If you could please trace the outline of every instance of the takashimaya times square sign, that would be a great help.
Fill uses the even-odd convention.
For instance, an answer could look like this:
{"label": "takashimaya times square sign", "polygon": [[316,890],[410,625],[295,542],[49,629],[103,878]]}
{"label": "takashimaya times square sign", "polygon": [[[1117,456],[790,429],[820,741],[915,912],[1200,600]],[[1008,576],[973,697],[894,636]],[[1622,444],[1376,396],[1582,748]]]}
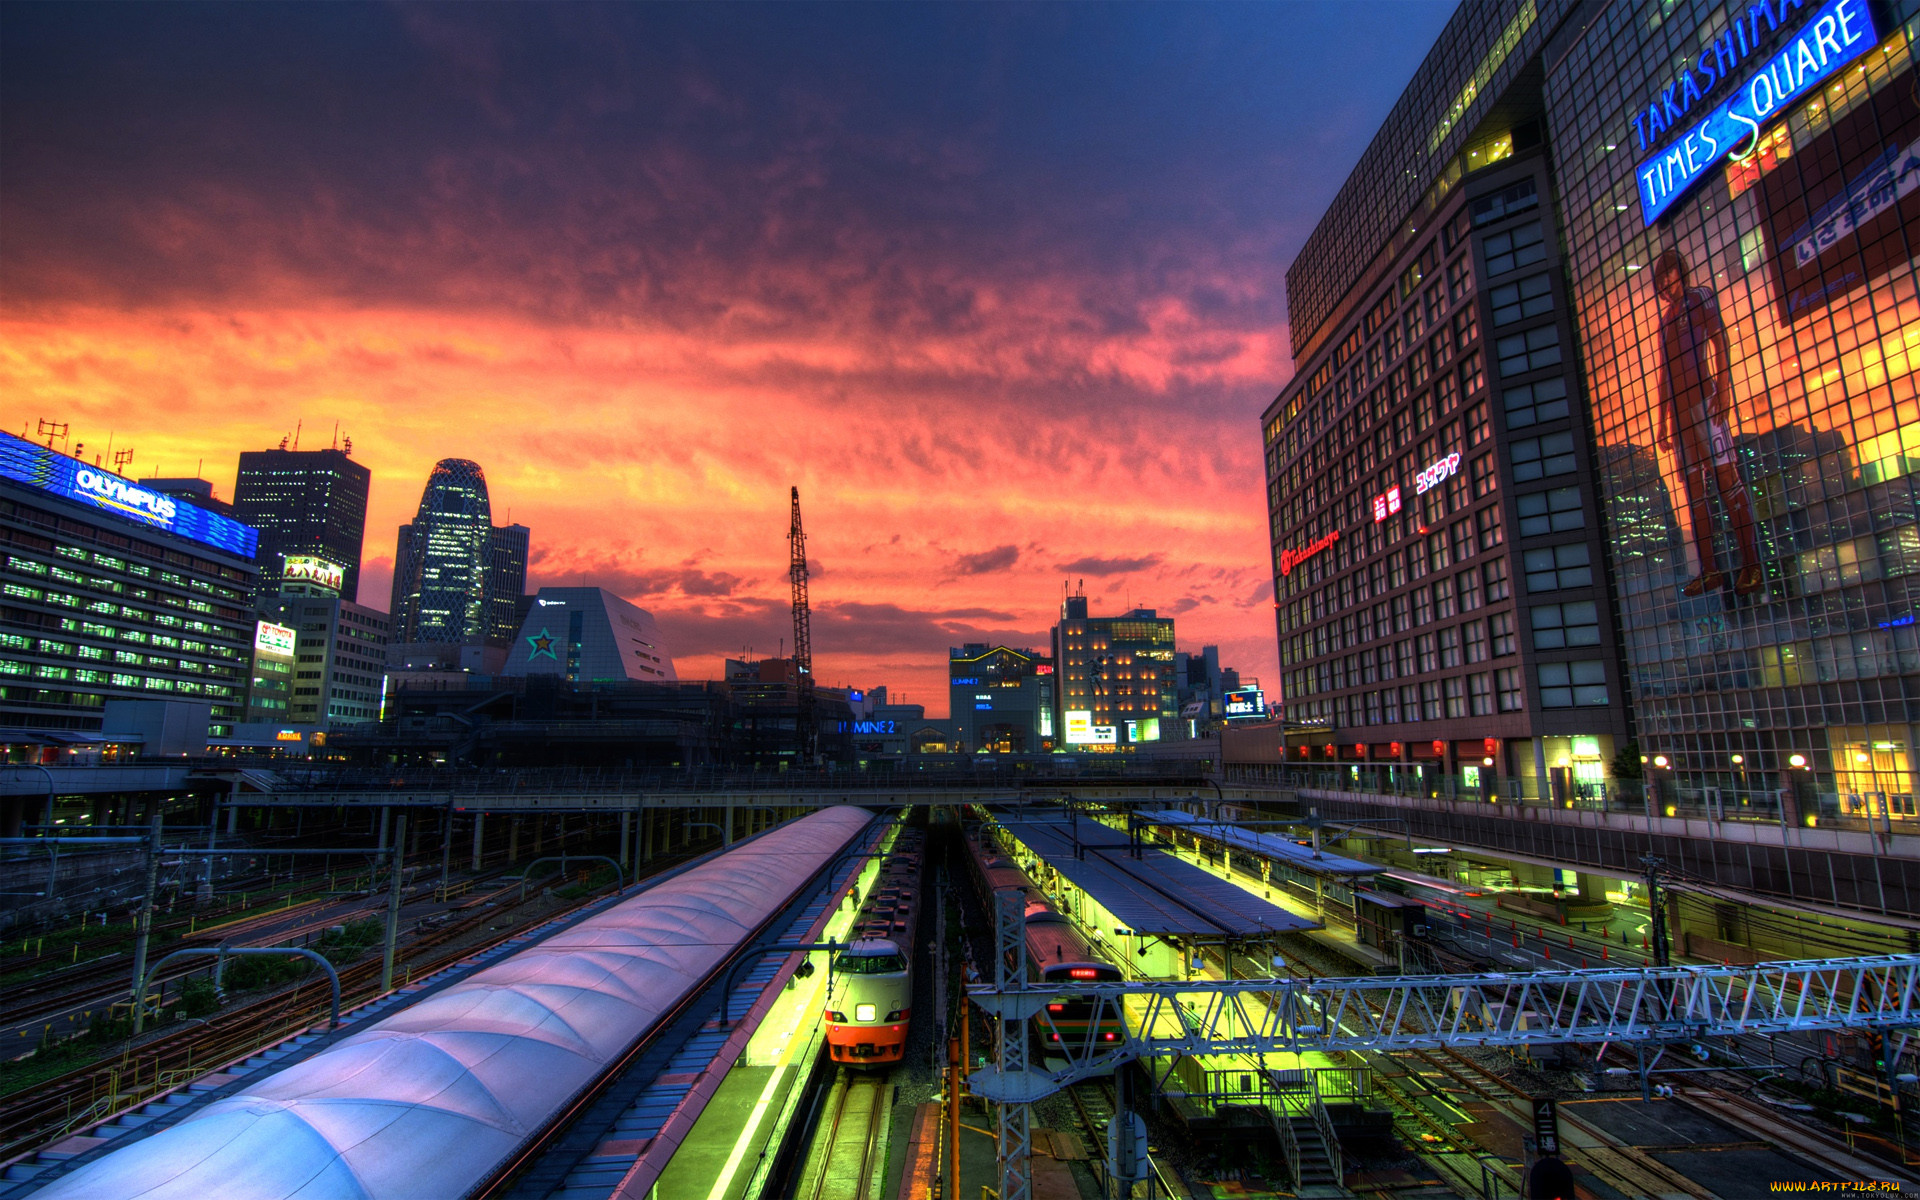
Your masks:
{"label": "takashimaya times square sign", "polygon": [[[1805,7],[1804,0],[1762,0],[1736,13],[1729,29],[1703,49],[1632,121],[1642,151],[1658,143],[1661,149],[1636,167],[1643,219],[1649,226],[1724,157],[1743,160],[1757,149],[1761,127],[1879,40],[1865,0],[1832,0],[1800,24],[1794,36],[1755,68],[1747,63],[1767,36],[1788,27]],[[1723,101],[1689,124],[1694,111],[1717,86],[1733,77],[1741,81]]]}

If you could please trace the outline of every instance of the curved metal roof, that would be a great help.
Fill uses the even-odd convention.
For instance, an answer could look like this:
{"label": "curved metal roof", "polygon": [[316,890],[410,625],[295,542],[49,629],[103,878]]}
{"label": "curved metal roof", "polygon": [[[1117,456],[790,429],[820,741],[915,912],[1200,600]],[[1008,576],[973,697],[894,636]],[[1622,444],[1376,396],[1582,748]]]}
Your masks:
{"label": "curved metal roof", "polygon": [[81,1167],[37,1193],[47,1200],[114,1197],[130,1200],[406,1200],[467,1194],[713,970],[726,956],[874,818],[862,808],[824,809],[762,835],[449,987],[175,1125]]}

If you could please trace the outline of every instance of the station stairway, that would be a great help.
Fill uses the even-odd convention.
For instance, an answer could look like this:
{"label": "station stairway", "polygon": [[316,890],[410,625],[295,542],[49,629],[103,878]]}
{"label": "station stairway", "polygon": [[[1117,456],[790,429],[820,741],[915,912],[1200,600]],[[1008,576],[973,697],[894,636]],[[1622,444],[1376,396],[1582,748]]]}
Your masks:
{"label": "station stairway", "polygon": [[1326,1198],[1351,1196],[1344,1186],[1343,1153],[1328,1110],[1319,1093],[1316,1076],[1308,1070],[1292,1069],[1265,1071],[1275,1102],[1268,1110],[1285,1157],[1296,1195],[1303,1198]]}
{"label": "station stairway", "polygon": [[1301,1189],[1316,1188],[1335,1189],[1324,1193],[1330,1195],[1344,1194],[1340,1187],[1340,1176],[1317,1122],[1311,1114],[1291,1113],[1285,1115],[1275,1114],[1274,1120],[1287,1122],[1291,1136],[1283,1135],[1283,1141],[1293,1152],[1293,1160],[1289,1164],[1295,1178],[1296,1186]]}

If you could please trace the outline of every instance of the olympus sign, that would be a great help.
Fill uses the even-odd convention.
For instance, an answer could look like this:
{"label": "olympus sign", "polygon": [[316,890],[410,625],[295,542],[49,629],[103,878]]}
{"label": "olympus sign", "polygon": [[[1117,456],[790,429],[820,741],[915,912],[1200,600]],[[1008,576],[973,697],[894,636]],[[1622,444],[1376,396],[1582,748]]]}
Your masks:
{"label": "olympus sign", "polygon": [[111,506],[142,517],[170,522],[176,517],[177,509],[175,501],[168,496],[139,487],[119,477],[82,467],[75,474],[75,485],[81,490]]}

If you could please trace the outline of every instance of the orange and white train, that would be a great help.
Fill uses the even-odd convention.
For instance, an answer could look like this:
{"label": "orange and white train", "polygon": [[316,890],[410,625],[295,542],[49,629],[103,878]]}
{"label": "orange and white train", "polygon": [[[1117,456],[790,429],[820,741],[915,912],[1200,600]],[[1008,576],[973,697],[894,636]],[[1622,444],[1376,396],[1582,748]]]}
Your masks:
{"label": "orange and white train", "polygon": [[826,1035],[831,1060],[839,1064],[880,1066],[898,1063],[904,1054],[912,1013],[914,948],[923,870],[924,833],[917,829],[902,826],[854,921],[849,944],[835,958],[825,1007]]}

